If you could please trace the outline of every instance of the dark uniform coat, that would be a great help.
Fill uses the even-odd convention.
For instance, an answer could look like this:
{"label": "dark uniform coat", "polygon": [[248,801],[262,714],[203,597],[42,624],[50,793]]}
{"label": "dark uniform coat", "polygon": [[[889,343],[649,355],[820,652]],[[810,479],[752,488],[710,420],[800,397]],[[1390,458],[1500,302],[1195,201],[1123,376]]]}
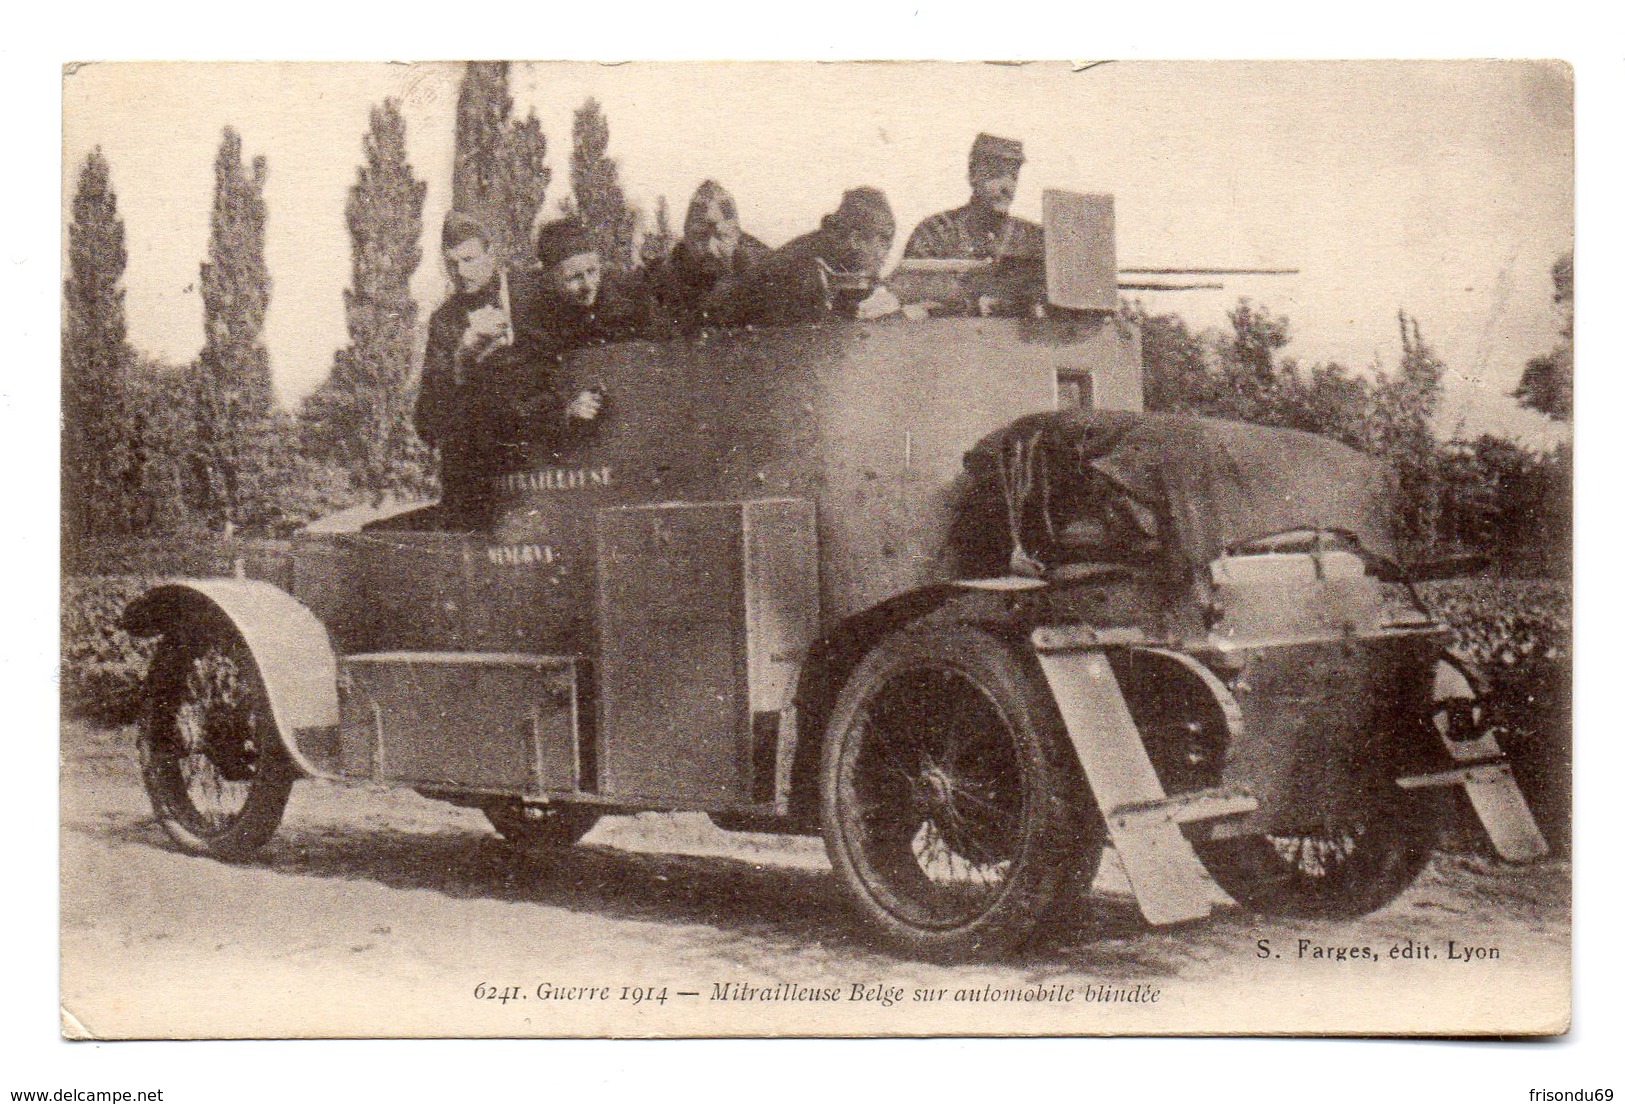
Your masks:
{"label": "dark uniform coat", "polygon": [[982,259],[1039,256],[1043,255],[1043,230],[1038,225],[1010,215],[988,218],[985,212],[968,203],[963,207],[934,214],[921,222],[910,237],[905,248],[904,257],[923,259]]}
{"label": "dark uniform coat", "polygon": [[686,334],[717,323],[722,291],[744,279],[772,250],[750,234],[742,234],[733,257],[727,264],[708,265],[695,259],[681,243],[643,269],[641,278],[648,295],[655,323],[664,334]]}
{"label": "dark uniform coat", "polygon": [[415,421],[420,438],[441,451],[442,502],[451,514],[474,527],[482,523],[493,477],[521,466],[529,442],[556,422],[562,424],[567,397],[561,395],[556,341],[538,325],[543,299],[542,283],[533,272],[510,271],[506,274],[513,338],[510,344],[493,347],[477,360],[460,346],[472,312],[484,307],[501,306],[499,278],[477,293],[449,297],[431,316]]}
{"label": "dark uniform coat", "polygon": [[873,290],[874,280],[836,276],[845,265],[843,248],[834,235],[820,229],[797,238],[767,255],[758,265],[739,280],[718,289],[716,313],[722,324],[770,326],[822,320],[833,313],[846,315]]}

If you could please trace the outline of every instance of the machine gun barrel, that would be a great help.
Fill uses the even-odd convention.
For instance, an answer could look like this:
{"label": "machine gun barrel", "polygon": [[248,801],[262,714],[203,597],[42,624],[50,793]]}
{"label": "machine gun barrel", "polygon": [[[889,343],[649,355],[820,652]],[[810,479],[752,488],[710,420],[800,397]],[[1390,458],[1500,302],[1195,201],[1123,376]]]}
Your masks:
{"label": "machine gun barrel", "polygon": [[1299,269],[1277,268],[1169,267],[1136,267],[1118,269],[1119,275],[1171,276],[1179,275],[1188,276],[1244,275],[1295,275],[1300,273]]}

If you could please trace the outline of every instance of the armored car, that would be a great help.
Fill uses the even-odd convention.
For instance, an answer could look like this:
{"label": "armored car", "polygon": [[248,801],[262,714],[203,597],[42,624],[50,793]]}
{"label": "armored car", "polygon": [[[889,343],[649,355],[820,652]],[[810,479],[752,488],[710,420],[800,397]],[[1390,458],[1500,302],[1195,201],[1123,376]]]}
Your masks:
{"label": "armored car", "polygon": [[1385,476],[1370,458],[1310,434],[1141,412],[1138,334],[1119,311],[1108,202],[1056,194],[1045,204],[1048,252],[1031,307],[1010,318],[929,307],[998,272],[915,265],[892,278],[901,297],[926,308],[872,321],[725,330],[578,350],[567,371],[610,398],[599,427],[558,454],[492,478],[490,520],[473,529],[437,505],[346,531],[309,532],[245,558],[236,577],[168,581],[126,610],[132,630],[160,637],[140,739],[143,774],[159,821],[185,849],[239,858],[269,841],[297,779],[387,784],[483,811],[497,832],[526,848],[569,848],[603,816],[650,810],[704,811],[722,828],[823,835],[837,882],[874,938],[902,954],[948,960],[1004,954],[1090,886],[1105,847],[1113,847],[1149,923],[1188,922],[1231,900],[1267,912],[1323,916],[1364,914],[1403,892],[1429,858],[1446,802],[1465,792],[1503,856],[1534,859],[1546,848],[1476,702],[1476,677],[1405,581],[1388,524]]}

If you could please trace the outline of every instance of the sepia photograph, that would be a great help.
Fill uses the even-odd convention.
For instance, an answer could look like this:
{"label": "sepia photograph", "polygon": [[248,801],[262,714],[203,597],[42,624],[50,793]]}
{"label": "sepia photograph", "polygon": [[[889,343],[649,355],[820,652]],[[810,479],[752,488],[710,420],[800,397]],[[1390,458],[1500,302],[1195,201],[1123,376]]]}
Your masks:
{"label": "sepia photograph", "polygon": [[60,1030],[64,1040],[1012,1036],[1562,1036],[1571,1029],[1575,72],[1562,61],[585,61],[73,62],[61,70]]}

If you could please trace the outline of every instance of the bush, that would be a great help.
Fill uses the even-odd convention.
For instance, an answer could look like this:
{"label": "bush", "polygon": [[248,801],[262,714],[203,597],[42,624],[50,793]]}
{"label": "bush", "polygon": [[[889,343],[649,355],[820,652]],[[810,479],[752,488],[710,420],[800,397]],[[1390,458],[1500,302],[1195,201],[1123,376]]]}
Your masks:
{"label": "bush", "polygon": [[131,636],[117,624],[125,604],[151,584],[151,579],[127,576],[63,579],[61,594],[61,645],[60,672],[63,713],[106,723],[120,724],[132,722],[139,715],[141,683],[152,655],[154,641]]}
{"label": "bush", "polygon": [[151,538],[111,538],[81,542],[63,550],[63,569],[66,574],[84,581],[123,576],[133,582],[167,576],[196,577],[228,575],[232,573],[235,560],[247,554],[257,542],[226,539],[206,533],[180,533]]}
{"label": "bush", "polygon": [[1459,646],[1490,675],[1492,670],[1511,671],[1534,662],[1566,661],[1572,648],[1572,602],[1569,584],[1564,581],[1484,578],[1451,580],[1424,584],[1418,589],[1432,609],[1450,624]]}

